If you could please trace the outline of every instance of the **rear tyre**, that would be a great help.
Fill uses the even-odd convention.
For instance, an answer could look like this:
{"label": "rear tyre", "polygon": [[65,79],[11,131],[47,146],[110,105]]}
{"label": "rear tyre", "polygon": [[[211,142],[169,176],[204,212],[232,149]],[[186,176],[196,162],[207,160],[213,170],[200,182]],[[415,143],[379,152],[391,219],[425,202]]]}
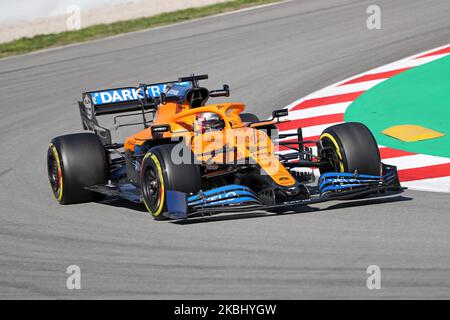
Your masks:
{"label": "rear tyre", "polygon": [[94,185],[105,184],[107,177],[107,159],[104,147],[98,136],[92,133],[79,133],[56,137],[50,143],[47,154],[47,164],[49,181],[54,195],[60,204],[67,204],[92,201],[96,199],[97,194],[84,188]]}
{"label": "rear tyre", "polygon": [[201,177],[199,165],[193,164],[175,164],[172,159],[172,151],[175,146],[174,144],[156,146],[150,149],[145,156],[142,162],[141,171],[141,184],[144,203],[150,214],[157,220],[163,220],[164,216],[161,214],[167,211],[167,190],[179,191],[186,193],[198,193],[201,188]]}
{"label": "rear tyre", "polygon": [[329,147],[332,152],[328,155],[329,165],[321,168],[321,173],[330,172],[348,172],[352,173],[356,171],[360,174],[374,175],[378,176],[381,175],[381,161],[378,146],[374,137],[368,128],[364,124],[356,122],[350,122],[332,126],[324,130],[320,137],[323,147]]}

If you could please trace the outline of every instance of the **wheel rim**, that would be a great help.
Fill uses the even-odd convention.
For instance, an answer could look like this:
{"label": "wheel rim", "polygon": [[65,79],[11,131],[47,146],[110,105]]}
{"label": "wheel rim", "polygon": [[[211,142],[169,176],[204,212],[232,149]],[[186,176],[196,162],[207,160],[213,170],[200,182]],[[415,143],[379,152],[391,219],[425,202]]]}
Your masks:
{"label": "wheel rim", "polygon": [[52,153],[49,157],[48,168],[48,172],[50,184],[53,192],[56,198],[58,198],[60,194],[61,190],[62,178],[62,174],[58,164],[58,162],[56,158]]}
{"label": "wheel rim", "polygon": [[160,203],[161,193],[161,185],[159,179],[158,174],[155,169],[151,166],[146,168],[144,180],[145,178],[144,189],[143,191],[146,198],[146,202],[149,208],[154,212],[156,208],[158,208]]}
{"label": "wheel rim", "polygon": [[327,172],[340,172],[340,164],[341,162],[338,156],[334,146],[333,142],[326,138],[322,138],[322,145],[325,147],[330,147],[332,151],[329,151],[327,157],[329,161],[329,167],[324,171]]}

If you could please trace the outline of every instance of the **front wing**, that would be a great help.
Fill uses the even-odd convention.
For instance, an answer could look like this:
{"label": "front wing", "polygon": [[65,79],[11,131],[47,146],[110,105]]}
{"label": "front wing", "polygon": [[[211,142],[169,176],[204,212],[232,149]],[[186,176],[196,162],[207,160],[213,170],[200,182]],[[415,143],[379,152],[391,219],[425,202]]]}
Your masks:
{"label": "front wing", "polygon": [[163,214],[170,219],[184,219],[194,215],[199,215],[230,212],[239,212],[259,210],[282,209],[287,209],[298,206],[334,200],[343,200],[370,195],[374,195],[382,193],[385,195],[402,192],[405,188],[402,188],[399,182],[396,167],[382,164],[382,176],[374,176],[355,173],[325,173],[319,179],[317,186],[307,186],[311,196],[305,199],[289,201],[270,205],[266,205],[262,204],[258,197],[250,188],[240,185],[232,185],[224,186],[190,196],[178,191],[168,191],[168,212]]}

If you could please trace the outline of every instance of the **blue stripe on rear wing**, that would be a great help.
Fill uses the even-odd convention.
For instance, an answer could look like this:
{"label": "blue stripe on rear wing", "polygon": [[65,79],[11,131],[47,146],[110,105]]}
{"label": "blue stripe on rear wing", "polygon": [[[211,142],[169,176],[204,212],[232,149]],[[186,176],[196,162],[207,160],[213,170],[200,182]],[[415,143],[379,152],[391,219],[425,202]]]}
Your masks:
{"label": "blue stripe on rear wing", "polygon": [[[88,115],[93,113],[96,115],[108,114],[124,112],[136,111],[141,109],[138,94],[138,88],[134,87],[124,87],[122,88],[118,88],[96,91],[85,92],[83,95],[83,99],[82,103],[84,106],[85,110]],[[190,88],[192,84],[191,82],[166,82],[164,83],[152,84],[147,87],[147,94],[149,97],[156,98],[160,97],[160,94],[165,91],[168,84],[174,84],[178,87]]]}

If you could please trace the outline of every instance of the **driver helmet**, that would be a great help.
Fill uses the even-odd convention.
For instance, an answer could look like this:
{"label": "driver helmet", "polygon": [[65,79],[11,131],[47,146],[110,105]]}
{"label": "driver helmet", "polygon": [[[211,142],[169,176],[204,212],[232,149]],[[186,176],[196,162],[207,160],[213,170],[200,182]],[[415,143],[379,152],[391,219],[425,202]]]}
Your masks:
{"label": "driver helmet", "polygon": [[196,123],[197,127],[202,133],[210,131],[218,130],[222,130],[224,127],[224,123],[220,118],[218,114],[210,112],[203,112],[205,113],[201,113],[196,116]]}

